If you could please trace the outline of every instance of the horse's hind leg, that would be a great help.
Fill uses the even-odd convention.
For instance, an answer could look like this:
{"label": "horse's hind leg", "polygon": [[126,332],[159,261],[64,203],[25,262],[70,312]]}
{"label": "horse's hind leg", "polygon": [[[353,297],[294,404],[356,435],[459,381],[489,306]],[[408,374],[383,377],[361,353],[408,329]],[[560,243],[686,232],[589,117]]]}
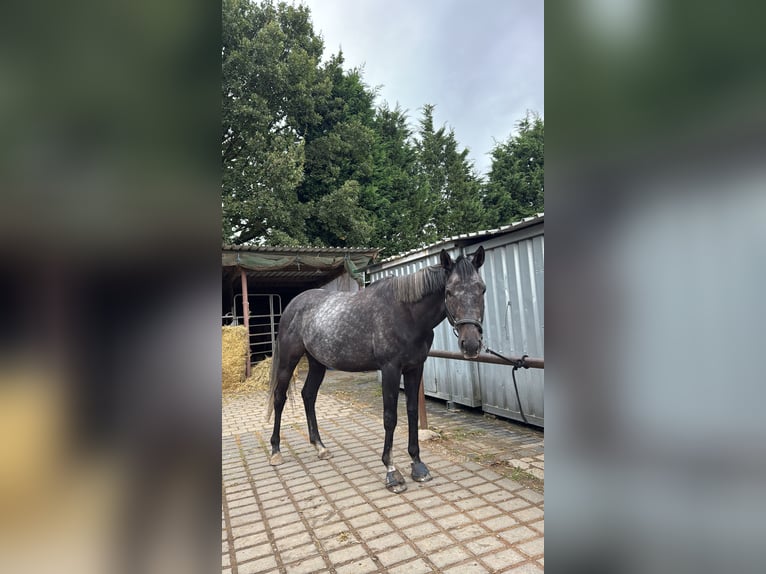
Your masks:
{"label": "horse's hind leg", "polygon": [[315,410],[315,406],[318,390],[323,380],[327,368],[310,355],[307,354],[309,365],[309,371],[301,393],[303,400],[307,419],[310,442],[316,447],[319,459],[331,458],[331,453],[323,444],[319,433]]}
{"label": "horse's hind leg", "polygon": [[304,351],[302,345],[291,345],[288,341],[280,342],[274,357],[276,373],[276,383],[273,389],[274,427],[270,442],[272,447],[272,451],[269,462],[273,467],[284,462],[280,449],[280,439],[281,419],[284,406],[286,402],[290,381],[294,370]]}

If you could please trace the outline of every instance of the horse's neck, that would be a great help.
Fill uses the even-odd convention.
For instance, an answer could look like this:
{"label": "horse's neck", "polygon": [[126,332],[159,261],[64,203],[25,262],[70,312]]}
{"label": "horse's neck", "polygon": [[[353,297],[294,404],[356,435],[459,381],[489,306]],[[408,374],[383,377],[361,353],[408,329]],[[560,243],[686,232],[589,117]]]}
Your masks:
{"label": "horse's neck", "polygon": [[444,292],[440,292],[430,294],[426,296],[418,302],[411,304],[413,309],[413,314],[417,317],[421,319],[424,329],[432,330],[446,318],[446,308],[444,302]]}

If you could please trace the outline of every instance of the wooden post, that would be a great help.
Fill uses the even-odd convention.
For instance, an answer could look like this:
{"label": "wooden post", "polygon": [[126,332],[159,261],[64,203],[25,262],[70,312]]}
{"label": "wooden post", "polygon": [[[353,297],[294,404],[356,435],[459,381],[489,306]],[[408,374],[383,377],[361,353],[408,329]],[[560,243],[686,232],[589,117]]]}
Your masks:
{"label": "wooden post", "polygon": [[248,335],[247,338],[246,372],[246,377],[250,377],[251,372],[250,349],[249,311],[249,304],[247,286],[247,279],[245,269],[240,268],[241,279],[242,299],[244,325]]}
{"label": "wooden post", "polygon": [[423,377],[421,377],[419,388],[418,400],[419,416],[419,429],[428,429],[428,424],[426,408],[425,402],[424,383]]}

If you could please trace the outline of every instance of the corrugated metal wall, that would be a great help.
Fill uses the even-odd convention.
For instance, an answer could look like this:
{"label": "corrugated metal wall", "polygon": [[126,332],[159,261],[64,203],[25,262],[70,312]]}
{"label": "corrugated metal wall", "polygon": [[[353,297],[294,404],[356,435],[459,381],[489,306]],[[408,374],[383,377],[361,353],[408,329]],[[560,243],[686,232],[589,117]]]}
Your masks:
{"label": "corrugated metal wall", "polygon": [[[541,224],[481,240],[479,235],[476,242],[464,247],[453,242],[442,245],[454,259],[462,253],[470,254],[483,244],[486,252],[485,262],[480,271],[487,286],[484,328],[485,345],[505,355],[544,357],[544,232]],[[429,357],[424,367],[424,387],[427,395],[473,407],[481,406],[484,411],[521,421],[511,375],[511,367]],[[515,371],[521,402],[528,421],[544,427],[544,371],[537,369],[521,369]],[[405,275],[438,262],[438,250],[432,249],[403,258],[401,262],[393,261],[374,270],[369,276],[372,281],[391,275]],[[459,352],[457,340],[449,324],[445,319],[435,330],[433,349]]]}
{"label": "corrugated metal wall", "polygon": [[[485,325],[485,345],[505,355],[539,357],[544,359],[544,235],[540,229],[538,234],[522,238],[514,238],[512,234],[485,244],[486,256],[482,275],[487,285]],[[511,368],[502,365],[478,364],[483,411],[521,420],[521,416],[513,385]],[[525,414],[530,421],[544,426],[544,371],[539,369],[521,369],[516,371],[519,394]]]}

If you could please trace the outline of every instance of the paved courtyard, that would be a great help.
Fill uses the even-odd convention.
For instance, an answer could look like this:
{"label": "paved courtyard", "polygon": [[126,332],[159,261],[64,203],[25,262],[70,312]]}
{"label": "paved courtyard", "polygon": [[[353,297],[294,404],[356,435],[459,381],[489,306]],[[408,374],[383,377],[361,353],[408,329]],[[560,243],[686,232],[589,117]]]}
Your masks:
{"label": "paved courtyard", "polygon": [[403,393],[400,399],[400,417],[394,441],[394,462],[407,479],[408,491],[398,495],[387,492],[383,484],[385,470],[380,460],[383,441],[382,401],[360,399],[349,390],[364,387],[374,393],[376,386],[369,374],[329,373],[317,400],[317,414],[322,439],[334,457],[321,461],[308,441],[302,402],[298,391],[293,407],[289,399],[283,415],[282,448],[286,463],[276,468],[268,464],[271,424],[265,421],[266,391],[223,397],[223,433],[222,570],[225,574],[345,572],[360,574],[367,572],[452,572],[464,574],[484,572],[534,573],[544,571],[544,532],[542,482],[544,477],[543,432],[471,412],[448,411],[441,402],[428,400],[429,426],[439,432],[441,439],[421,442],[421,456],[435,478],[425,484],[410,480]]}

